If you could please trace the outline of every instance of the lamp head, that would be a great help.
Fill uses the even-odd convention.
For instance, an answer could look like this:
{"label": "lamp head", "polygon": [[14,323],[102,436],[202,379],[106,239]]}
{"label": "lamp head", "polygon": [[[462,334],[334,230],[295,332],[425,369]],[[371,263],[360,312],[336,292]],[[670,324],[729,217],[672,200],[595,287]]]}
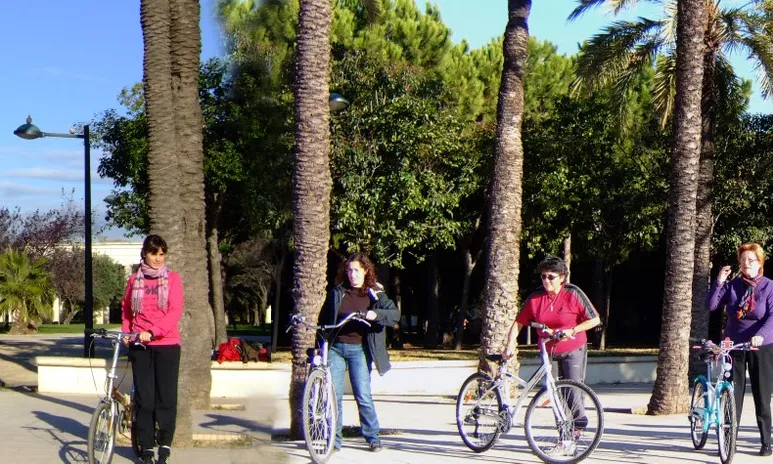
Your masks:
{"label": "lamp head", "polygon": [[329,100],[329,107],[332,112],[338,112],[346,109],[350,105],[349,101],[339,94],[335,93],[330,93]]}
{"label": "lamp head", "polygon": [[26,120],[26,124],[19,126],[14,132],[14,134],[21,138],[28,140],[32,140],[45,136],[36,125],[32,124],[32,119],[29,115]]}

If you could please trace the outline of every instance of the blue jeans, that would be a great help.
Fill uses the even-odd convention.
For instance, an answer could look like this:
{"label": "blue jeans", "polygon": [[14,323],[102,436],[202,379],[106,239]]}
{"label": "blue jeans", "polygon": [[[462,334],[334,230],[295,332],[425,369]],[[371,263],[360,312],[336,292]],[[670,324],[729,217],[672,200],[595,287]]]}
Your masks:
{"label": "blue jeans", "polygon": [[335,447],[339,449],[342,445],[342,404],[344,384],[344,375],[348,367],[350,380],[353,392],[358,408],[362,434],[368,443],[379,442],[378,436],[380,428],[371,393],[370,374],[370,364],[367,359],[365,347],[361,344],[348,344],[336,342],[330,347],[328,360],[335,390],[338,408]]}

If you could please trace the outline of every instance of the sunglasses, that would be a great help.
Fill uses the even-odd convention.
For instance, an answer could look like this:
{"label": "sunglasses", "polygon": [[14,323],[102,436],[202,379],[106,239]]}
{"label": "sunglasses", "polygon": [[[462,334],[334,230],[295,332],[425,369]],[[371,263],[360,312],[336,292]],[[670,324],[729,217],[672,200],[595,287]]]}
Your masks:
{"label": "sunglasses", "polygon": [[551,274],[541,274],[541,279],[551,281],[551,282],[559,277],[559,275]]}

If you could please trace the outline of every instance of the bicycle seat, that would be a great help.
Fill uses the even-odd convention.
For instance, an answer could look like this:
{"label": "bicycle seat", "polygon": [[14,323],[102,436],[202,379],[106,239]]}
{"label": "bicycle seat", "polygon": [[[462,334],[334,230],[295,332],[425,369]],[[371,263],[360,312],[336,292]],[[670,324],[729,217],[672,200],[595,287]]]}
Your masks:
{"label": "bicycle seat", "polygon": [[501,362],[503,361],[502,356],[501,354],[495,354],[493,355],[486,355],[485,358],[486,360],[494,362]]}

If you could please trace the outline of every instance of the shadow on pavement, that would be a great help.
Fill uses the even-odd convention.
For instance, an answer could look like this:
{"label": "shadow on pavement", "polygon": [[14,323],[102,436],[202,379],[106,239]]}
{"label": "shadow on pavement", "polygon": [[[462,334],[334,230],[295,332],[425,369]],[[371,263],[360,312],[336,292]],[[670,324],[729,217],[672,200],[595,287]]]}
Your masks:
{"label": "shadow on pavement", "polygon": [[[217,431],[221,431],[225,433],[260,433],[270,435],[272,432],[272,427],[268,425],[257,422],[253,420],[239,418],[222,414],[205,414],[205,417],[210,418],[210,421],[201,423],[199,427],[206,429],[212,429]],[[236,426],[242,430],[235,430],[229,429],[229,426]]]}

